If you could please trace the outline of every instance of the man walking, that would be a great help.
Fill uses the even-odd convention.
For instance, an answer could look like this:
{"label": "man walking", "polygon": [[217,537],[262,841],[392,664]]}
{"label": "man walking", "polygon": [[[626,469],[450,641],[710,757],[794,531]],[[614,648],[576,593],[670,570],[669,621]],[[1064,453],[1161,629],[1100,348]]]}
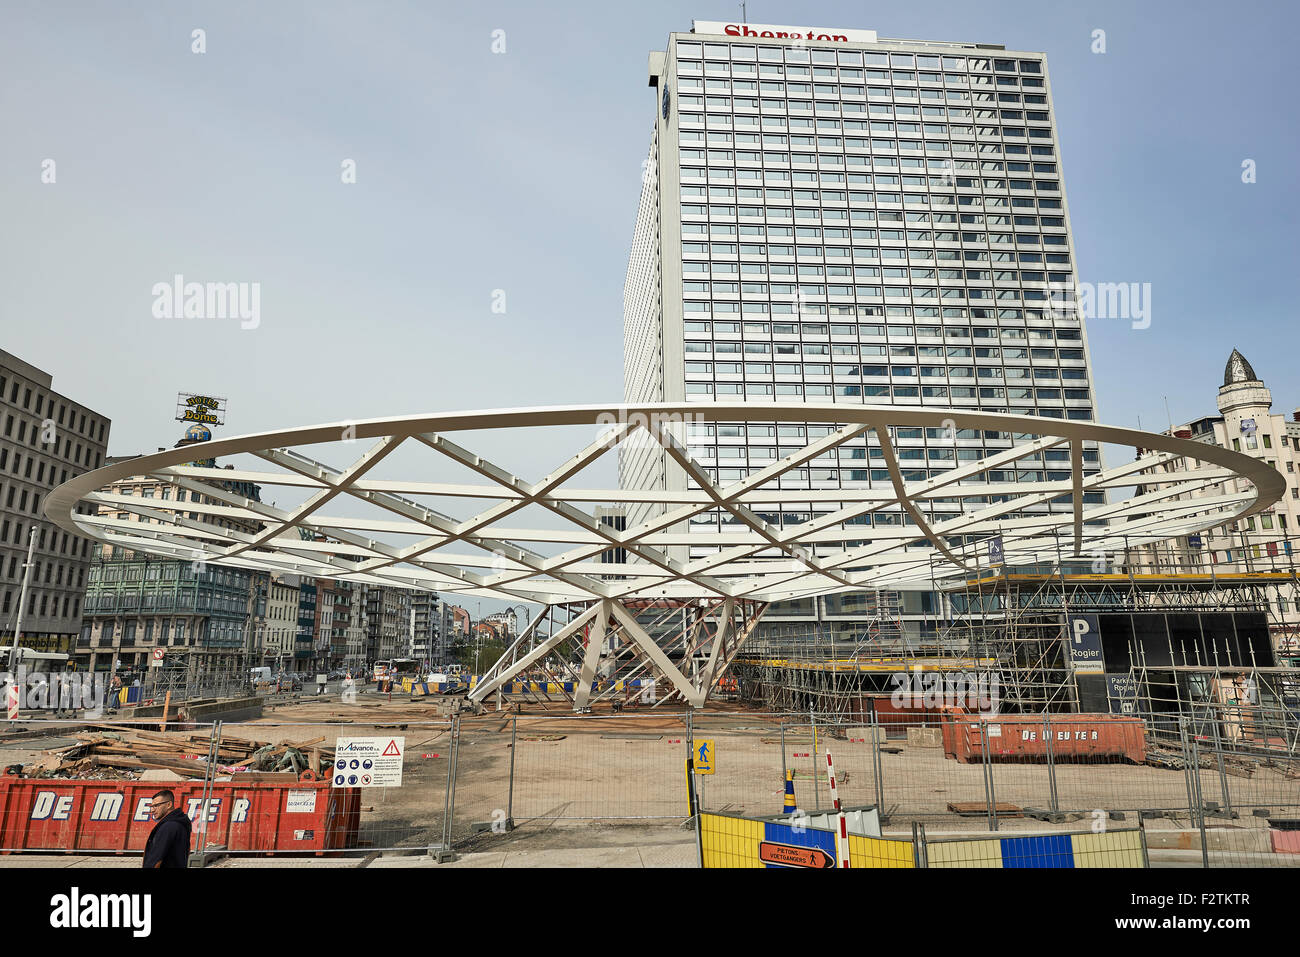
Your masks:
{"label": "man walking", "polygon": [[165,789],[153,794],[150,807],[150,816],[157,822],[148,837],[144,851],[143,867],[147,869],[160,868],[186,868],[192,826],[189,817],[181,810],[174,807],[174,795],[172,791]]}

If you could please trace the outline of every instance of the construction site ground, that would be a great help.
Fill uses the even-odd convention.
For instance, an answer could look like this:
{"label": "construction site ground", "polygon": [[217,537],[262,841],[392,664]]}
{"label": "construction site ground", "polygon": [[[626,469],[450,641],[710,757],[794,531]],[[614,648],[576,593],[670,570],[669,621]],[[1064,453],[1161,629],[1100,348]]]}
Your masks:
{"label": "construction site ground", "polygon": [[[452,835],[459,859],[453,866],[693,866],[696,848],[684,799],[685,723],[681,714],[647,709],[592,718],[573,717],[568,701],[522,702],[517,723],[507,698],[504,710],[462,714]],[[447,720],[462,698],[382,696],[369,691],[348,705],[333,694],[319,699],[303,696],[272,702],[261,719],[223,726],[223,736],[263,740],[327,738],[326,747],[339,735],[401,734],[407,739],[402,787],[364,791],[359,848],[346,857],[276,858],[234,855],[216,860],[212,866],[435,866],[422,850],[441,841],[450,751]],[[1187,776],[1181,771],[1122,763],[1057,765],[1058,806],[1072,813],[1052,823],[1022,814],[999,818],[998,831],[1090,830],[1101,812],[1126,812],[1122,821],[1103,814],[1111,827],[1136,827],[1139,807],[1158,815],[1145,821],[1154,864],[1200,866],[1199,839],[1185,811]],[[721,701],[693,717],[694,737],[714,741],[716,771],[700,778],[704,810],[750,816],[779,814],[783,803],[781,719]],[[924,822],[929,839],[989,833],[986,813],[953,814],[948,804],[987,806],[983,767],[945,758],[941,748],[909,745],[905,737],[889,737],[882,755],[887,833],[910,837],[912,820]],[[850,727],[840,737],[820,736],[816,753],[806,724],[786,727],[785,766],[794,769],[798,804],[808,810],[829,808],[822,750],[832,749],[845,807],[876,804],[871,744]],[[1266,851],[1267,821],[1249,814],[1213,821],[1212,853],[1231,855],[1233,863],[1292,863]],[[1049,807],[1048,775],[1043,764],[995,765],[996,801],[1022,810]],[[35,761],[48,749],[72,742],[72,727],[51,728],[48,736],[0,739],[2,766]],[[0,857],[0,866],[132,866],[136,856],[12,855]],[[1275,795],[1298,787],[1277,769],[1262,768],[1248,781],[1230,779],[1244,794]],[[512,727],[516,730],[513,803],[510,796]],[[1202,771],[1210,800],[1212,772]]]}

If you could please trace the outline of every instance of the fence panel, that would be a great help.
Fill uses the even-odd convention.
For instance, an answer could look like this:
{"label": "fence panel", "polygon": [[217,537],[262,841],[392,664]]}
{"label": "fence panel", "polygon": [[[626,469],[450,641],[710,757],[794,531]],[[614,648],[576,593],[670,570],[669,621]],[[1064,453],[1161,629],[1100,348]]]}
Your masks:
{"label": "fence panel", "polygon": [[[261,721],[221,725],[221,741],[229,743],[239,740],[272,745],[273,754],[280,744],[295,744],[312,764],[300,778],[319,777],[333,791],[351,792],[351,803],[340,803],[336,814],[355,815],[355,824],[348,823],[348,837],[341,846],[360,852],[434,850],[444,842],[444,799],[446,794],[451,722],[447,720],[391,723],[335,722],[320,723]],[[261,827],[285,827],[285,818],[273,819],[268,807]],[[235,772],[229,776],[240,781],[247,772]],[[217,767],[217,779],[223,776],[224,766]],[[379,785],[384,779],[393,782],[387,786]]]}
{"label": "fence panel", "polygon": [[935,720],[909,717],[882,723],[883,739],[880,743],[880,776],[883,795],[882,816],[892,825],[905,826],[912,823],[941,824],[947,829],[964,830],[988,829],[988,786],[982,758],[966,762],[945,756],[942,726]]}
{"label": "fence panel", "polygon": [[[508,766],[504,745],[509,743],[512,729],[516,737],[512,799],[508,784],[501,797],[511,803],[514,822],[621,820],[684,820],[689,816],[685,774],[687,719],[686,714],[658,713],[646,716],[519,716],[516,728],[511,717],[492,716],[500,725],[496,733],[501,740],[496,764]],[[491,761],[494,751],[486,741],[478,741],[473,760]],[[461,781],[476,768],[463,757],[457,771]]]}
{"label": "fence panel", "polygon": [[1128,821],[1131,817],[1166,818],[1175,822],[1182,815],[1181,826],[1188,826],[1189,797],[1184,772],[1185,758],[1180,740],[1152,732],[1161,725],[1134,716],[1134,722],[1123,725],[1130,738],[1120,747],[1103,747],[1099,739],[1103,731],[1094,721],[1063,715],[1053,718],[1053,727],[1071,743],[1082,746],[1073,753],[1061,753],[1054,764],[1060,810],[1066,813],[1091,815],[1094,820]]}
{"label": "fence panel", "polygon": [[1198,707],[1188,722],[1189,746],[1195,766],[1188,778],[1199,790],[1203,816],[1205,848],[1200,857],[1212,867],[1300,867],[1300,751],[1296,716],[1286,711],[1248,706]]}
{"label": "fence panel", "polygon": [[[713,774],[697,774],[697,789],[702,810],[723,814],[761,817],[783,813],[784,783],[781,723],[743,716],[725,717],[705,714],[693,716],[692,727],[697,755],[701,742],[712,741],[713,750]],[[809,782],[805,771],[796,774],[796,796],[802,799],[798,784]]]}
{"label": "fence panel", "polygon": [[834,764],[837,784],[842,807],[876,806],[878,802],[874,747],[875,729],[869,724],[853,721],[840,715],[828,720],[819,720],[816,763],[821,777],[822,790],[829,802],[829,795],[826,791],[826,777],[825,754],[830,751]]}
{"label": "fence panel", "polygon": [[792,787],[795,793],[797,808],[816,812],[831,806],[822,747],[827,733],[824,719],[820,724],[808,715],[788,715],[783,720],[782,735],[784,754],[783,767],[792,773]]}

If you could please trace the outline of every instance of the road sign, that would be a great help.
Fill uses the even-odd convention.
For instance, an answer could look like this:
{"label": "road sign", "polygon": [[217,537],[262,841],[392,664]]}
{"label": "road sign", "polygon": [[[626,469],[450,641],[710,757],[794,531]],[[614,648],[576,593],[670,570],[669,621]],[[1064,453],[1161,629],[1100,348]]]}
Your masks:
{"label": "road sign", "polygon": [[764,863],[801,868],[832,868],[836,865],[834,858],[823,850],[815,847],[801,847],[764,841],[759,845],[759,858]]}
{"label": "road sign", "polygon": [[1096,614],[1067,615],[1067,642],[1069,649],[1069,659],[1076,674],[1104,674],[1104,664],[1101,637],[1099,629],[1099,619]]}
{"label": "road sign", "polygon": [[1004,544],[1001,536],[997,536],[989,540],[988,548],[989,558],[989,562],[991,566],[999,566],[1003,564],[1004,560]]}
{"label": "road sign", "polygon": [[713,774],[715,757],[714,748],[714,743],[712,739],[694,739],[695,773],[700,774]]}
{"label": "road sign", "polygon": [[336,740],[335,753],[335,765],[331,775],[333,787],[400,787],[402,783],[402,771],[405,737],[383,736],[369,737],[340,737]]}
{"label": "road sign", "polygon": [[158,667],[162,665],[165,655],[165,651],[162,647],[152,649],[150,663],[151,667]]}

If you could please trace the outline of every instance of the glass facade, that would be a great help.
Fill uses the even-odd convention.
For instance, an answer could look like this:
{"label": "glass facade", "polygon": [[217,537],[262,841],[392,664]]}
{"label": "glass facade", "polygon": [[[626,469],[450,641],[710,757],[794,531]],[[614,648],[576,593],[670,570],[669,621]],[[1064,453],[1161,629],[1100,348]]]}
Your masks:
{"label": "glass facade", "polygon": [[[966,45],[885,40],[872,43],[735,42],[690,34],[673,34],[666,52],[650,60],[657,110],[625,300],[627,401],[867,404],[936,407],[1091,421],[1094,405],[1085,334],[1078,316],[1049,305],[1051,290],[1074,286],[1076,276],[1045,57]],[[690,453],[716,481],[727,485],[830,430],[826,424],[686,424]],[[1017,435],[961,428],[958,413],[951,429],[898,429],[896,440],[905,481],[920,481],[1014,445]],[[782,489],[890,486],[881,451],[869,437],[857,439],[781,479]],[[1048,450],[989,476],[990,481],[1020,483],[1069,478],[1069,450]],[[623,481],[637,487],[673,485],[672,473],[653,451],[642,449],[624,455]],[[835,510],[835,503],[784,501],[782,510],[762,517],[787,527]],[[872,525],[911,521],[900,512],[862,516],[865,539]],[[720,512],[692,520],[691,530],[722,526],[731,516]],[[1100,468],[1099,451],[1084,444],[1085,473]],[[986,505],[987,494],[947,508]],[[692,546],[690,558],[716,549]]]}

